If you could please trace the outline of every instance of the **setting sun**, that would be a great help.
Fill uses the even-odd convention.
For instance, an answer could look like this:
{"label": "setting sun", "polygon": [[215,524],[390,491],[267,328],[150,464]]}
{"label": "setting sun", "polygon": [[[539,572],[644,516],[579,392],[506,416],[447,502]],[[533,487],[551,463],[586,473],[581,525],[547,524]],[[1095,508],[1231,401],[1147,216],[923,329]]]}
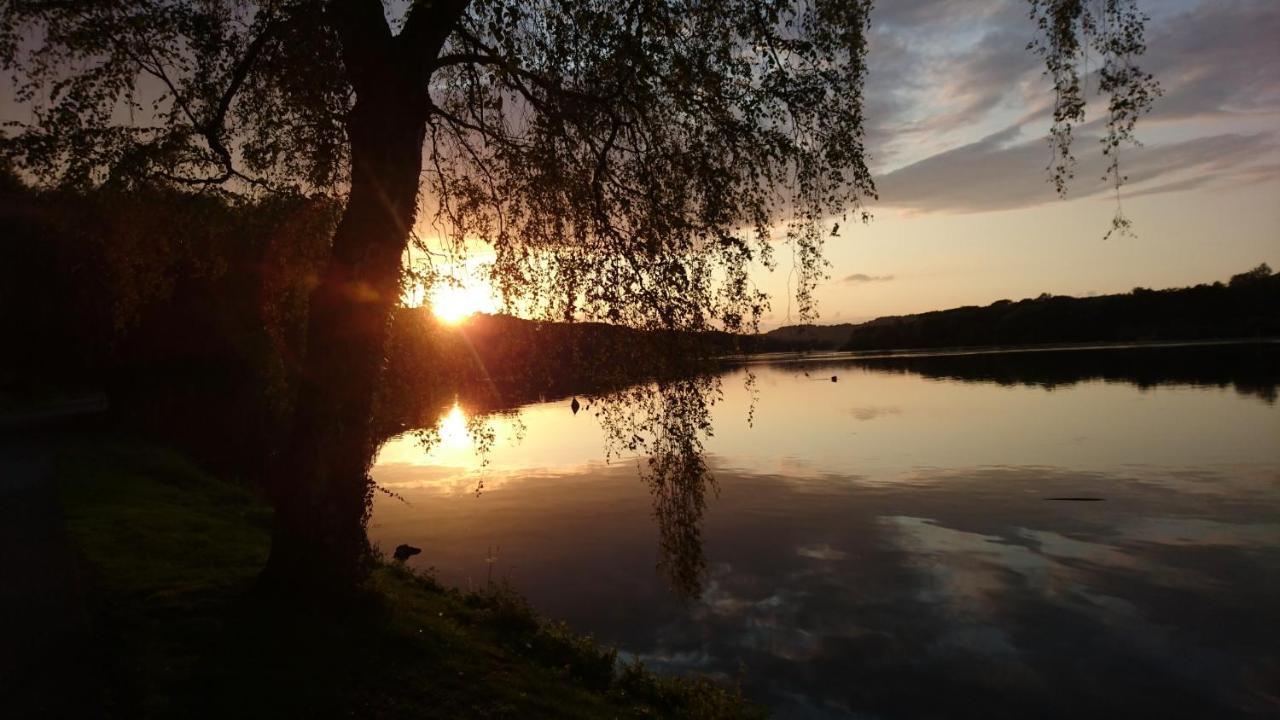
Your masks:
{"label": "setting sun", "polygon": [[435,288],[429,293],[429,303],[433,313],[443,322],[449,324],[458,324],[477,312],[491,312],[496,308],[491,294],[483,288],[471,286],[459,286],[443,285]]}

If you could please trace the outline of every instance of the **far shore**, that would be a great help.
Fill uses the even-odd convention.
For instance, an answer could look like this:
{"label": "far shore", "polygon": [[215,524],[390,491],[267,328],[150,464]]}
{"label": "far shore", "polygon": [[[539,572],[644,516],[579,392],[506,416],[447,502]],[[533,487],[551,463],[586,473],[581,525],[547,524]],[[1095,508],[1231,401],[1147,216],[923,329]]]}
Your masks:
{"label": "far shore", "polygon": [[737,365],[768,363],[811,362],[841,359],[871,359],[909,357],[935,357],[1068,351],[1081,351],[1167,348],[1280,344],[1280,337],[1174,341],[1134,341],[1067,343],[1050,343],[1027,345],[1000,345],[846,351],[831,350],[815,351],[792,351],[738,354],[721,356],[719,360]]}

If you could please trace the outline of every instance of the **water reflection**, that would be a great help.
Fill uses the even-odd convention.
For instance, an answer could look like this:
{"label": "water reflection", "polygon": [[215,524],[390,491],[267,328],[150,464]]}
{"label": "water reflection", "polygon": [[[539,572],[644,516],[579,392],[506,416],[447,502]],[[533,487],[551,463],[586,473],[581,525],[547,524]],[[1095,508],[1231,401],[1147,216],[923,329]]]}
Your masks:
{"label": "water reflection", "polygon": [[720,393],[719,378],[701,376],[637,387],[597,399],[597,415],[605,435],[607,456],[615,456],[623,452],[638,453],[646,457],[639,474],[652,495],[653,513],[659,533],[659,564],[675,592],[685,597],[697,597],[701,592],[706,563],[703,552],[702,523],[708,490],[714,490],[714,479],[706,460],[703,441],[712,433],[711,406]]}
{"label": "water reflection", "polygon": [[[661,669],[741,677],[749,693],[787,717],[1224,717],[1274,714],[1280,665],[1280,412],[1274,402],[1276,349],[1251,347],[1252,356],[1208,361],[1200,348],[1181,361],[1129,354],[1135,372],[1125,376],[1114,362],[1064,354],[1042,372],[1003,357],[986,364],[929,359],[753,365],[754,387],[744,371],[583,399],[584,412],[573,415],[567,399],[522,408],[523,440],[512,416],[467,415],[465,402],[443,407],[444,425],[470,427],[486,416],[494,439],[483,463],[469,448],[442,442],[426,453],[412,436],[388,442],[373,473],[379,482],[404,494],[411,504],[379,499],[370,533],[386,547],[406,541],[427,550],[414,561],[458,585],[485,581],[487,547],[503,547],[494,575],[509,578],[541,608]],[[1099,503],[1055,502],[1052,497],[1098,497]]]}
{"label": "water reflection", "polygon": [[[577,416],[580,408],[596,422],[596,445],[585,457],[600,456],[607,462],[634,462],[640,478],[651,494],[654,521],[659,531],[659,559],[656,564],[678,596],[697,597],[705,569],[701,528],[707,493],[715,490],[715,481],[706,461],[703,442],[712,433],[711,408],[720,394],[720,380],[717,376],[700,375],[681,379],[647,383],[592,398],[580,406],[575,397],[568,407],[571,416]],[[456,492],[470,490],[476,494],[511,480],[506,454],[495,467],[495,451],[500,447],[520,449],[526,428],[522,415],[511,411],[467,414],[458,398],[440,411],[433,423],[408,433],[382,448],[378,461],[383,468],[403,463],[426,463],[446,472],[416,474],[416,481]],[[575,433],[561,412],[539,414],[536,422]],[[375,479],[385,488],[396,485],[376,475]],[[577,445],[571,454],[583,455]]]}
{"label": "water reflection", "polygon": [[1101,350],[1079,349],[1017,351],[994,353],[926,353],[911,355],[869,357],[859,361],[883,371],[913,373],[926,377],[974,382],[994,382],[1002,385],[1023,384],[1052,389],[1096,380],[1132,384],[1141,388],[1175,385],[1232,388],[1242,395],[1252,395],[1269,402],[1275,402],[1280,371],[1280,353],[1274,343],[1244,344],[1222,343],[1218,344],[1114,347]]}
{"label": "water reflection", "polygon": [[437,444],[448,449],[469,449],[472,445],[472,441],[467,429],[467,419],[459,403],[455,401],[434,428],[436,438],[423,441],[425,445]]}

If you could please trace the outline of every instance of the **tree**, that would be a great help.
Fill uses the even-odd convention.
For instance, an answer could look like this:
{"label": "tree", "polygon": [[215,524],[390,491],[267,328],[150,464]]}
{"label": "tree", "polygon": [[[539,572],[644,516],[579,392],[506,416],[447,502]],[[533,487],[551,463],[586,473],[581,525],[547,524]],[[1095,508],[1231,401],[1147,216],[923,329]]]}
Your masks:
{"label": "tree", "polygon": [[1272,276],[1273,271],[1265,261],[1249,271],[1232,276],[1229,281],[1229,286],[1234,287],[1240,287],[1261,282]]}
{"label": "tree", "polygon": [[[639,327],[692,329],[753,327],[768,302],[747,277],[752,263],[773,267],[772,242],[790,243],[799,279],[796,292],[802,316],[811,316],[813,288],[824,272],[822,244],[837,219],[865,215],[860,202],[874,195],[863,134],[862,96],[870,0],[551,1],[220,0],[7,0],[0,8],[0,59],[34,118],[4,143],[5,154],[42,182],[73,187],[171,185],[205,192],[321,194],[337,196],[346,207],[334,230],[330,260],[311,298],[306,354],[290,443],[273,489],[278,514],[268,577],[298,590],[348,589],[363,573],[372,403],[391,311],[399,299],[402,258],[415,233],[421,195],[448,254],[482,242],[494,251],[493,282],[512,307],[548,317],[601,319]],[[1151,102],[1153,84],[1130,61],[1141,52],[1143,18],[1131,0],[1031,0],[1057,99],[1054,115],[1055,180],[1069,174],[1071,127],[1085,118],[1078,67],[1088,46],[1104,59],[1100,89],[1109,96],[1107,150],[1131,139],[1133,121]]]}

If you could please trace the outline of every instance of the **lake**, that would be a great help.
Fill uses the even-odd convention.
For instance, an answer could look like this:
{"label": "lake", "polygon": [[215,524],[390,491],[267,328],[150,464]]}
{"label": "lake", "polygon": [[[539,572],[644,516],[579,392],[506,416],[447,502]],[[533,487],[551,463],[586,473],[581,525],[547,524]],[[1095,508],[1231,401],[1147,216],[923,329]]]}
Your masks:
{"label": "lake", "polygon": [[785,718],[1056,717],[1276,717],[1280,705],[1280,345],[1217,346],[871,358],[832,356],[740,364],[688,385],[603,398],[580,397],[576,415],[567,397],[478,418],[460,404],[446,406],[428,447],[413,433],[392,439],[380,450],[372,477],[399,498],[378,494],[369,532],[385,551],[404,541],[424,549],[410,563],[462,588],[508,581],[540,610],[663,672],[700,672],[729,680]]}

